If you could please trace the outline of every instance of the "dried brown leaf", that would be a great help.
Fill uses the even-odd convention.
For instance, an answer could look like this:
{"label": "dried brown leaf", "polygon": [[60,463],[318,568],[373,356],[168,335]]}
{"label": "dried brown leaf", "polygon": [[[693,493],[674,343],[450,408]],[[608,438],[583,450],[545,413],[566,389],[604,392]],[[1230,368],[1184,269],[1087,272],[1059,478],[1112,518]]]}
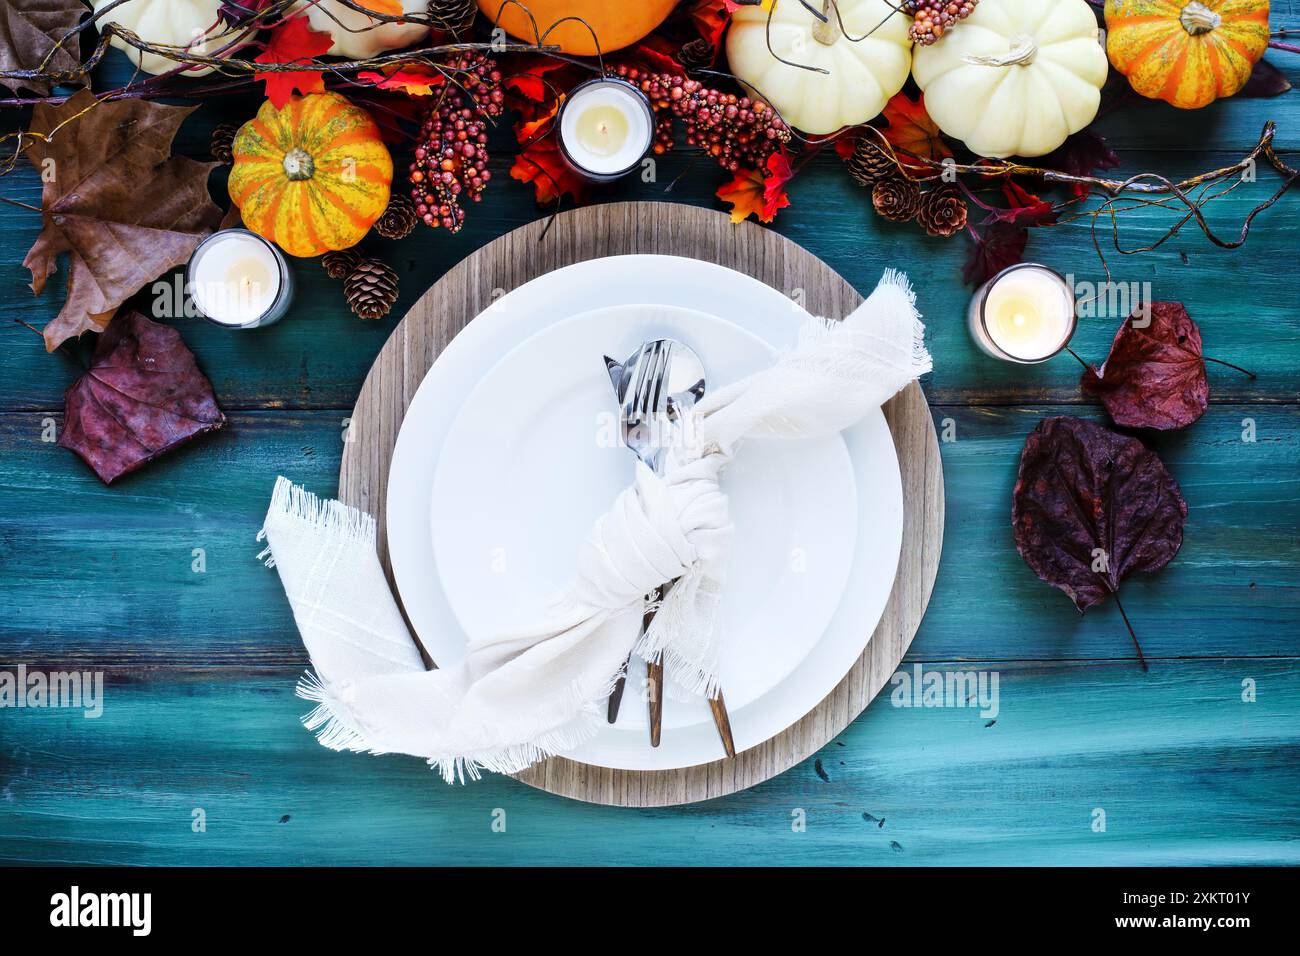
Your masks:
{"label": "dried brown leaf", "polygon": [[[79,39],[77,35],[68,36],[88,9],[80,0],[4,0],[0,5],[0,74],[17,71],[70,72],[79,66]],[[0,84],[17,93],[24,89],[43,95],[49,95],[50,83],[39,79],[0,77]]]}
{"label": "dried brown leaf", "polygon": [[40,294],[61,253],[69,253],[67,298],[58,316],[44,329],[47,351],[87,331],[102,331],[118,307],[130,296],[163,273],[187,261],[197,245],[221,220],[221,212],[208,195],[207,177],[214,164],[170,156],[172,141],[182,121],[195,109],[169,106],[138,100],[99,102],[85,89],[58,106],[40,104],[35,108],[30,131],[39,137],[26,154],[45,179],[42,201],[44,228],[23,262],[33,275],[32,290]]}

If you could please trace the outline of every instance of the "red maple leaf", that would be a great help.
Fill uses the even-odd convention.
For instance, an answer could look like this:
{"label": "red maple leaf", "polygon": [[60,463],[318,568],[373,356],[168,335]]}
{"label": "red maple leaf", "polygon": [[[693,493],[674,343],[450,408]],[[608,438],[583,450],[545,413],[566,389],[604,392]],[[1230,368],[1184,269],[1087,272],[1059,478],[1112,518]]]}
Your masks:
{"label": "red maple leaf", "polygon": [[764,170],[741,169],[734,174],[732,180],[719,188],[716,194],[722,200],[732,205],[731,218],[733,223],[740,223],[753,213],[762,223],[771,223],[779,209],[786,207],[791,203],[784,185],[793,177],[794,173],[785,150],[781,150],[769,156]]}
{"label": "red maple leaf", "polygon": [[987,225],[1000,222],[1020,227],[1034,227],[1054,224],[1058,217],[1057,211],[1053,204],[1030,192],[1013,180],[1008,179],[1003,182],[1003,192],[1011,206],[1005,209],[997,208],[989,210],[982,224]]}
{"label": "red maple leaf", "polygon": [[703,39],[713,47],[715,57],[721,45],[723,35],[730,20],[730,15],[740,6],[732,0],[696,0],[689,8],[689,17]]}
{"label": "red maple leaf", "polygon": [[[257,63],[302,65],[311,63],[315,57],[325,54],[332,45],[334,39],[327,33],[319,33],[311,29],[304,14],[285,20],[275,28],[263,52],[254,59]],[[295,90],[305,95],[324,91],[322,72],[318,71],[255,72],[255,80],[266,80],[266,96],[277,109],[282,109],[289,101]]]}
{"label": "red maple leaf", "polygon": [[511,72],[504,76],[503,81],[505,86],[525,99],[535,103],[542,103],[556,95],[556,90],[568,89],[575,84],[548,80],[546,74],[572,65],[565,61],[543,55],[529,55],[511,59]]}
{"label": "red maple leaf", "polygon": [[660,73],[683,74],[685,69],[676,56],[679,47],[663,36],[651,34],[636,45],[619,54],[619,64],[638,68],[647,73]]}

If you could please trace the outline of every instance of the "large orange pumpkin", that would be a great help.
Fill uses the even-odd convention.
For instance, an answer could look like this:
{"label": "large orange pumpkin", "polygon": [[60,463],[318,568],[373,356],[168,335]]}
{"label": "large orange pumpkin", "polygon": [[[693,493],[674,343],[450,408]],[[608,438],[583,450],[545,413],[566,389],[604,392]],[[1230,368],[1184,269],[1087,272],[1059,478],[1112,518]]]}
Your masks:
{"label": "large orange pumpkin", "polygon": [[309,257],[357,244],[388,205],[393,169],[392,159],[372,116],[335,92],[293,97],[283,110],[266,101],[255,118],[242,126],[233,141],[233,165],[227,188],[247,227],[294,256]]}
{"label": "large orange pumpkin", "polygon": [[676,5],[677,0],[521,0],[524,11],[519,3],[503,4],[503,0],[477,0],[480,10],[513,37],[529,42],[566,17],[578,17],[590,25],[591,29],[576,21],[564,22],[546,37],[546,44],[557,44],[562,51],[573,55],[590,56],[598,52],[592,38],[592,29],[599,38],[600,52],[606,53],[626,47],[645,37],[664,20]]}
{"label": "large orange pumpkin", "polygon": [[1127,77],[1132,87],[1143,96],[1162,99],[1180,108],[1198,108],[1239,91],[1250,77],[1254,64],[1266,53],[1269,36],[1269,0],[1106,0],[1104,11],[1108,34],[1107,50],[1111,63]]}

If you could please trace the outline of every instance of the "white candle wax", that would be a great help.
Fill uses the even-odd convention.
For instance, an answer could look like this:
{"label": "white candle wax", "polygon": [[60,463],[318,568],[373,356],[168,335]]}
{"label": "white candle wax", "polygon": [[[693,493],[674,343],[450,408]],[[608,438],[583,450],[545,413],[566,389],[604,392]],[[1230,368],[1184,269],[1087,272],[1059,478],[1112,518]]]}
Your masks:
{"label": "white candle wax", "polygon": [[228,230],[213,235],[200,246],[191,261],[188,272],[189,290],[195,304],[204,315],[223,325],[240,326],[255,324],[269,312],[279,296],[284,282],[279,258],[266,241],[244,230]]}
{"label": "white candle wax", "polygon": [[616,176],[630,171],[648,151],[653,141],[653,117],[646,97],[628,83],[614,80],[596,80],[576,88],[564,103],[559,122],[559,136],[568,160],[581,171],[597,178]]}
{"label": "white candle wax", "polygon": [[976,342],[985,352],[995,357],[1026,363],[1040,362],[1054,355],[1067,345],[1075,327],[1075,310],[1072,292],[1062,277],[1051,269],[1033,264],[1022,264],[1004,271],[984,285],[972,300],[969,316],[970,331]]}

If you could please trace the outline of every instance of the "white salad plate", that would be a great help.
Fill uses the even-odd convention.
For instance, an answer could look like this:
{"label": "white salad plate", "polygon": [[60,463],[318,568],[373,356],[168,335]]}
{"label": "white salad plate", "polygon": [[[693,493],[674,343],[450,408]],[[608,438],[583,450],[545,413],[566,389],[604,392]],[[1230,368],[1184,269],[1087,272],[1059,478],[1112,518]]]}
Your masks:
{"label": "white salad plate", "polygon": [[[743,329],[777,350],[794,344],[805,311],[785,295],[746,275],[710,263],[678,257],[635,255],[585,261],[541,276],[505,294],[454,337],[430,368],[406,412],[390,465],[386,526],[390,559],[403,605],[421,642],[437,662],[450,664],[462,658],[469,639],[441,583],[432,532],[433,491],[439,463],[462,404],[504,355],[534,334],[582,313],[624,305],[658,305],[697,310]],[[882,412],[875,412],[842,435],[852,466],[857,498],[856,521],[845,521],[856,538],[843,594],[821,636],[783,679],[753,701],[729,707],[737,750],[748,749],[776,735],[814,708],[839,682],[862,653],[888,602],[901,548],[903,518],[901,481],[894,445]],[[660,748],[649,747],[643,726],[622,718],[569,756],[592,765],[631,770],[675,769],[712,761],[722,757],[721,746],[705,706],[666,701],[665,730]],[[622,707],[623,712],[643,710],[631,685]],[[567,534],[585,535],[589,522]],[[626,449],[609,449],[630,457]]]}
{"label": "white salad plate", "polygon": [[[777,350],[736,325],[697,311],[668,306],[634,305],[597,309],[551,325],[525,340],[493,366],[468,395],[443,443],[432,491],[431,528],[437,571],[455,617],[470,640],[486,639],[542,619],[543,610],[575,574],[580,546],[593,524],[633,480],[635,456],[620,444],[618,406],[602,356],[626,357],[647,340],[672,337],[701,355],[711,387],[725,386],[774,363]],[[820,639],[840,602],[856,546],[857,499],[853,467],[842,439],[839,435],[819,441],[746,441],[722,475],[734,527],[722,607],[722,654],[719,671],[729,708],[744,708],[785,679]],[[663,724],[668,731],[710,717],[704,703],[695,708],[669,703]],[[620,728],[647,727],[647,707],[633,704],[620,711]]]}

